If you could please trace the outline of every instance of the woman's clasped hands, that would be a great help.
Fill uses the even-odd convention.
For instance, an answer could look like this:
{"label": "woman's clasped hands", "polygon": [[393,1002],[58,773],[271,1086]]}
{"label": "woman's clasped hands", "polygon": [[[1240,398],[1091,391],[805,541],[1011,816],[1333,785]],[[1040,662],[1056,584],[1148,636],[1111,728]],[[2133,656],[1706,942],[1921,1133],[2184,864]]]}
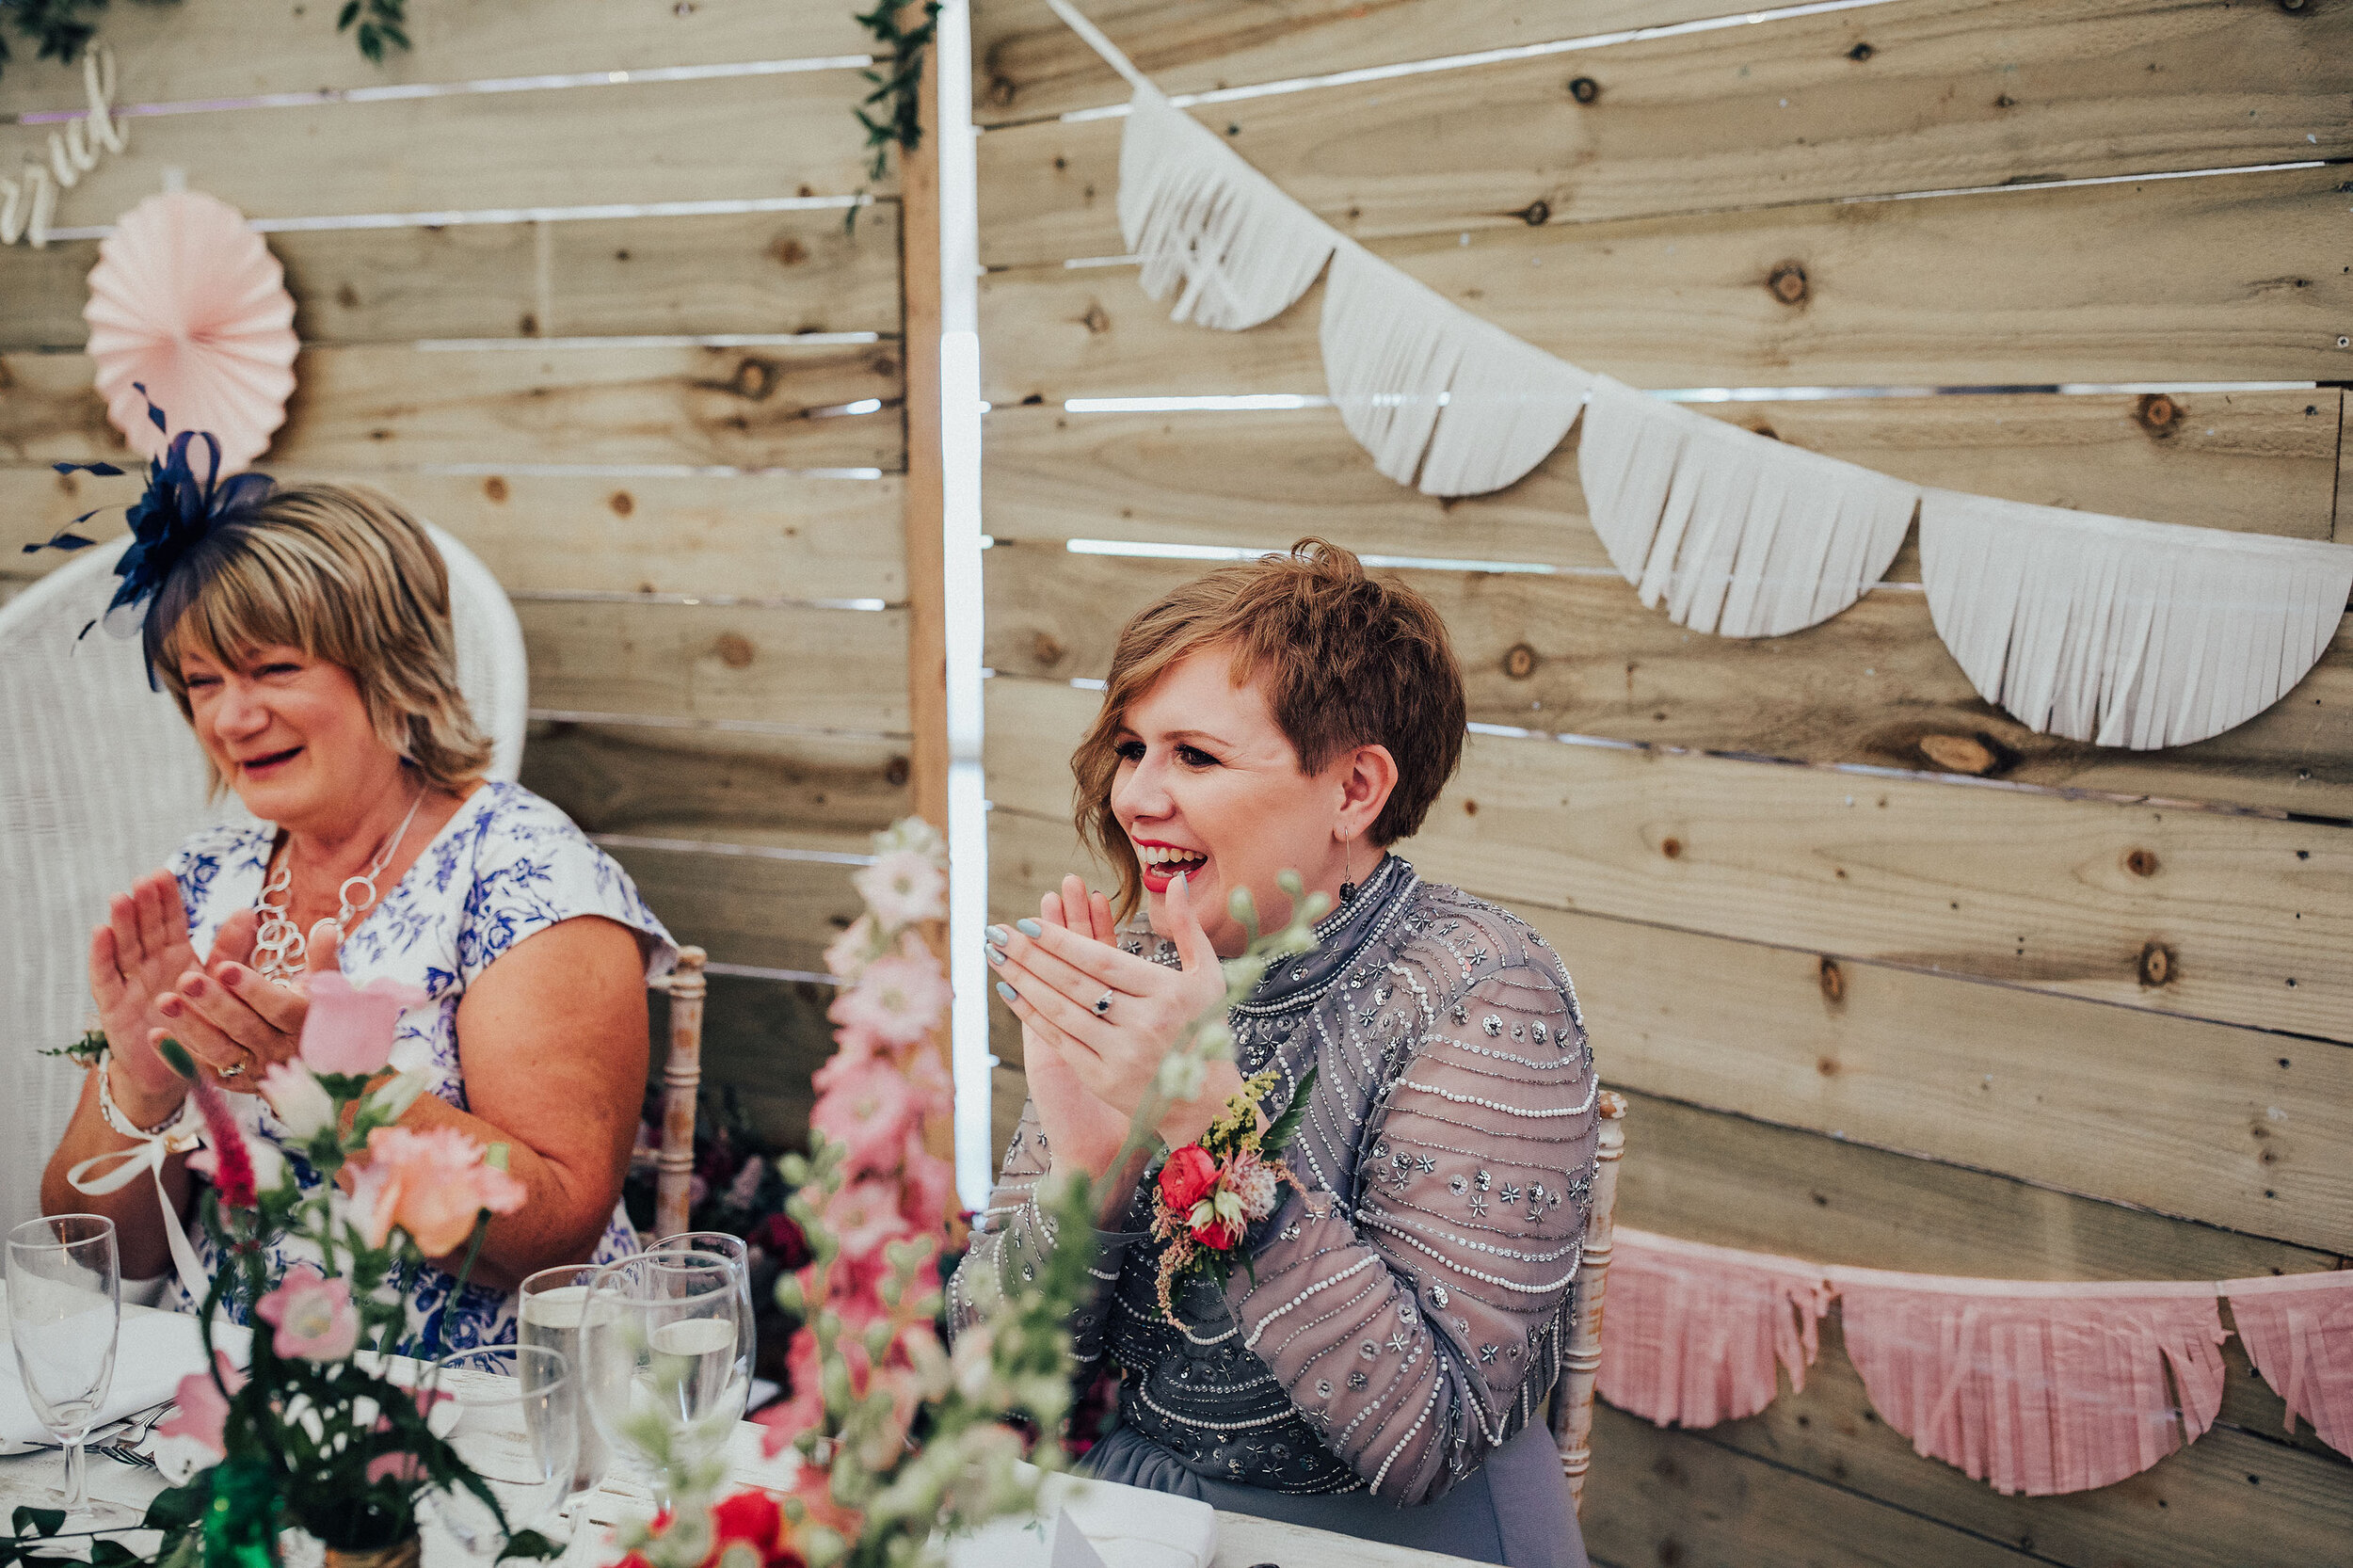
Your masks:
{"label": "woman's clasped hands", "polygon": [[[310,1000],[305,990],[269,981],[249,966],[258,921],[252,910],[238,911],[222,923],[208,958],[200,963],[189,940],[185,910],[174,877],[158,871],[110,900],[107,921],[92,933],[89,953],[90,982],[101,1022],[119,1064],[115,1089],[128,1114],[159,1116],[180,1102],[184,1087],[154,1048],[167,1036],[176,1039],[231,1092],[256,1093],[268,1068],[296,1057]],[[312,974],[335,967],[336,929],[324,921],[312,936],[309,957]]]}
{"label": "woman's clasped hands", "polygon": [[[987,928],[988,956],[998,974],[1000,994],[1022,1023],[1027,1084],[1056,1168],[1108,1173],[1137,1110],[1151,1093],[1161,1063],[1198,1019],[1224,1002],[1225,982],[1217,954],[1196,916],[1188,886],[1181,878],[1171,885],[1162,905],[1182,967],[1175,969],[1119,949],[1107,899],[1070,875],[1060,892],[1044,896],[1038,920]],[[1231,1063],[1212,1064],[1197,1095],[1167,1107],[1156,1130],[1172,1148],[1194,1141],[1241,1082]]]}

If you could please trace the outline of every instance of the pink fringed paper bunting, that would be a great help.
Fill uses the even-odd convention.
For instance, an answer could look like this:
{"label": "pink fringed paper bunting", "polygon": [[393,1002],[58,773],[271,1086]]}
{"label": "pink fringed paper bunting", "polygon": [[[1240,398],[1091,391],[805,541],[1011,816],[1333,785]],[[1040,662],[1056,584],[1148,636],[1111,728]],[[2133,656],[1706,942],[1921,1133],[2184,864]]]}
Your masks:
{"label": "pink fringed paper bunting", "polygon": [[2217,1288],[2231,1303],[2237,1332],[2257,1371],[2286,1402],[2286,1427],[2292,1432],[2298,1416],[2311,1422],[2321,1441],[2342,1453],[2353,1454],[2353,1270],[2319,1273],[2225,1281]]}
{"label": "pink fringed paper bunting", "polygon": [[1841,1298],[1846,1348],[1880,1416],[1926,1456],[1943,1460],[2006,1494],[2045,1496],[2107,1486],[2147,1469],[2207,1430],[2219,1408],[2225,1372],[2217,1350],[2224,1337],[2213,1283],[2059,1283],[1966,1279],[1836,1268],[1826,1271]]}
{"label": "pink fringed paper bunting", "polygon": [[1820,1266],[1619,1227],[1608,1280],[1609,1304],[1597,1384],[1598,1393],[1612,1405],[1662,1425],[1702,1428],[1756,1414],[1769,1404],[1778,1392],[1777,1365],[1787,1369],[1794,1389],[1803,1389],[1805,1369],[1817,1358],[1819,1322],[1833,1299]]}

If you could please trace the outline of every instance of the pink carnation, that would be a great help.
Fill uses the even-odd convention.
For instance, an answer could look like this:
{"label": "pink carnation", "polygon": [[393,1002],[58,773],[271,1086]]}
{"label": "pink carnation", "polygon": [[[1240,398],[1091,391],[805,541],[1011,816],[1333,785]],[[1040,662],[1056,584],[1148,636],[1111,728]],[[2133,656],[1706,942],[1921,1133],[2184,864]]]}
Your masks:
{"label": "pink carnation", "polygon": [[936,958],[926,952],[920,957],[902,954],[878,958],[867,967],[857,983],[834,1002],[827,1016],[848,1030],[868,1032],[889,1044],[904,1046],[923,1040],[937,1027],[952,999],[952,990]]}
{"label": "pink carnation", "polygon": [[369,1136],[366,1162],[358,1168],[352,1197],[371,1247],[383,1247],[394,1224],[405,1230],[427,1257],[448,1255],[467,1240],[480,1212],[511,1213],[524,1202],[528,1191],[520,1179],[485,1162],[485,1146],[454,1128],[409,1129],[396,1127],[376,1128]]}
{"label": "pink carnation", "polygon": [[280,1285],[256,1303],[255,1313],[277,1330],[272,1344],[278,1356],[323,1363],[339,1362],[351,1354],[356,1346],[360,1325],[347,1279],[328,1279],[308,1264],[291,1269]]}
{"label": "pink carnation", "polygon": [[300,1040],[300,1060],[316,1073],[372,1075],[385,1068],[392,1054],[399,1015],[429,1000],[425,990],[382,978],[357,988],[337,970],[323,970],[311,978],[308,1007]]}

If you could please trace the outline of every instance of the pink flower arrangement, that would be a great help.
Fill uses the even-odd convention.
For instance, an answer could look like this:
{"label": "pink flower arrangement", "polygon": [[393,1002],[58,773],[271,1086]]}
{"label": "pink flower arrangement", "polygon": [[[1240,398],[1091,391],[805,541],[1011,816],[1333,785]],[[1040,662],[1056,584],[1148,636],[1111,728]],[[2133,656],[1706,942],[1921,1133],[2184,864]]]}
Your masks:
{"label": "pink flower arrangement", "polygon": [[428,1000],[424,990],[382,978],[355,988],[338,970],[327,969],[311,977],[309,1008],[300,1038],[300,1058],[313,1072],[367,1076],[383,1070],[392,1055],[399,1015]]}
{"label": "pink flower arrangement", "polygon": [[246,1385],[248,1376],[232,1362],[225,1352],[216,1352],[214,1359],[219,1384],[210,1372],[190,1373],[180,1380],[174,1399],[178,1414],[154,1428],[158,1437],[189,1439],[217,1456],[225,1453],[224,1430],[230,1408],[228,1400]]}
{"label": "pink flower arrangement", "polygon": [[278,1356],[324,1363],[339,1362],[352,1353],[357,1344],[360,1326],[348,1279],[327,1279],[316,1269],[305,1264],[289,1271],[279,1286],[263,1297],[255,1306],[256,1315],[276,1329],[272,1347]]}
{"label": "pink flower arrangement", "polygon": [[522,1181],[487,1162],[484,1145],[453,1128],[412,1129],[395,1127],[376,1128],[368,1137],[366,1163],[359,1165],[352,1198],[370,1247],[382,1247],[396,1224],[430,1257],[447,1255],[467,1240],[480,1212],[506,1214],[520,1207],[528,1192]]}
{"label": "pink flower arrangement", "polygon": [[[924,1125],[951,1110],[951,1082],[932,1040],[952,999],[941,964],[912,926],[945,913],[944,849],[936,835],[919,822],[908,822],[881,837],[877,860],[855,880],[870,908],[826,950],[826,963],[843,985],[828,1015],[837,1026],[837,1053],[811,1080],[821,1096],[811,1113],[812,1131],[840,1155],[839,1188],[824,1199],[824,1221],[841,1248],[830,1266],[810,1262],[797,1272],[814,1315],[819,1304],[834,1313],[846,1330],[840,1342],[860,1396],[876,1377],[891,1391],[893,1409],[911,1416],[917,1401],[911,1368],[918,1356],[939,1353],[927,1327],[907,1317],[909,1303],[938,1288],[936,1253],[917,1267],[895,1309],[883,1301],[882,1287],[893,1271],[885,1249],[912,1238],[939,1237],[952,1200],[952,1167],[924,1146]],[[761,1414],[771,1454],[824,1417],[819,1346],[811,1329],[802,1329],[787,1352],[793,1397]],[[870,1358],[862,1336],[885,1321],[894,1325],[879,1368]]]}

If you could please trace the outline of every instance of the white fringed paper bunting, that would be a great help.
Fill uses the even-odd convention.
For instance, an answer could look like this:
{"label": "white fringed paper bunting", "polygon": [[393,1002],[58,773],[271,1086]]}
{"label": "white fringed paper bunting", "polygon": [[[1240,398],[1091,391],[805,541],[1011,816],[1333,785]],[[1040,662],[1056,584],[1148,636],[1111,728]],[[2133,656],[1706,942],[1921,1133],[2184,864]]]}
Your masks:
{"label": "white fringed paper bunting", "polygon": [[1179,290],[1171,319],[1225,330],[1241,330],[1272,319],[1312,285],[1339,239],[1337,232],[1229,149],[1211,132],[1146,84],[1138,86],[1123,135],[1117,210],[1126,245],[1142,262],[1142,286],[1155,300]]}
{"label": "white fringed paper bunting", "polygon": [[2268,707],[2297,684],[2327,648],[2353,590],[2353,546],[2160,523],[1929,489],[1923,494],[1921,523],[1922,573],[1935,628],[1979,693],[2037,732],[2138,750],[2186,744],[2230,729]]}
{"label": "white fringed paper bunting", "polygon": [[1347,239],[1338,240],[1323,304],[1321,343],[1328,390],[1350,432],[1370,454],[1381,473],[1431,495],[1458,496],[1494,491],[1516,482],[1557,447],[1577,417],[1594,376],[1463,310],[1414,278]]}
{"label": "white fringed paper bunting", "polygon": [[1782,443],[1596,376],[1580,442],[1579,472],[1592,522],[1618,570],[1638,586],[1642,604],[1665,607],[1672,620],[1694,630],[1738,637],[1780,635],[1816,624],[1848,608],[1885,574],[1909,527],[1919,488],[1842,461]]}

